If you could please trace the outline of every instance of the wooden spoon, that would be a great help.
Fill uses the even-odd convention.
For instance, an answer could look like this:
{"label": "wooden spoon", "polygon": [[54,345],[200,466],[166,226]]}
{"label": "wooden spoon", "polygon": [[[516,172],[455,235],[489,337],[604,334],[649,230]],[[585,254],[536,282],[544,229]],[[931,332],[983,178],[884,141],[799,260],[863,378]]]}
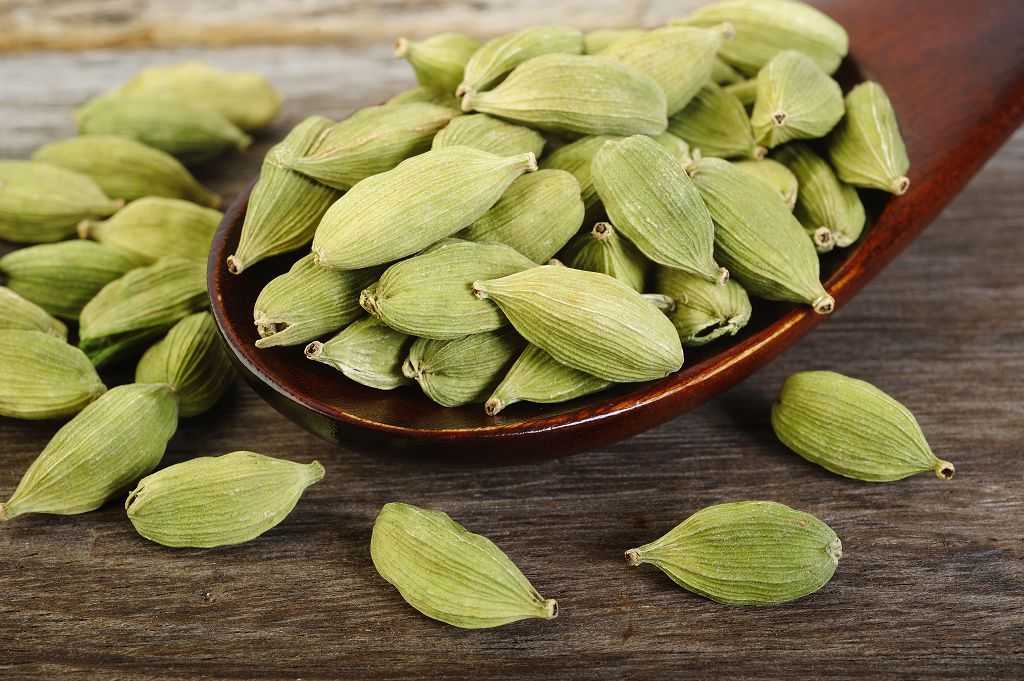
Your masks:
{"label": "wooden spoon", "polygon": [[[238,276],[227,273],[224,262],[237,244],[248,197],[248,190],[230,207],[215,237],[209,261],[209,285],[215,318],[235,360],[247,380],[274,408],[323,438],[363,452],[478,465],[517,463],[565,456],[626,438],[678,416],[727,389],[760,368],[825,319],[802,306],[754,301],[755,317],[738,337],[687,352],[683,370],[657,382],[626,386],[561,405],[514,404],[494,418],[486,416],[481,405],[450,409],[433,404],[416,387],[383,392],[356,384],[327,366],[305,359],[301,346],[256,350],[252,308],[259,291],[270,278],[286,270],[295,257],[282,257],[260,263]],[[894,2],[890,0],[823,0],[817,4],[849,31],[851,52],[838,77],[846,88],[868,77],[886,87],[898,116],[911,161],[909,193],[895,199],[867,191],[864,199],[875,221],[857,245],[825,257],[822,263],[827,288],[841,307],[917,235],[943,208],[1024,119],[1024,3],[1019,0],[980,0],[976,2]]]}

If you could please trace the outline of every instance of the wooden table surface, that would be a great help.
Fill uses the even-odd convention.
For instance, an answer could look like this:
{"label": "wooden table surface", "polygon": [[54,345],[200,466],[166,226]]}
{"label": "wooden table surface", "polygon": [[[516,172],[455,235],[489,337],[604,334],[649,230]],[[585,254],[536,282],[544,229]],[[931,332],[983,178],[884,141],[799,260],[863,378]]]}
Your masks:
{"label": "wooden table surface", "polygon": [[[753,678],[1019,678],[1024,672],[1024,256],[1024,135],[1020,131],[929,229],[858,297],[782,358],[714,402],[638,437],[598,451],[540,465],[488,470],[465,470],[386,463],[327,445],[275,413],[240,382],[214,413],[182,422],[164,463],[240,449],[325,464],[326,480],[310,489],[287,522],[250,544],[219,550],[169,550],[137,537],[118,502],[80,517],[28,516],[0,526],[0,677],[18,679],[238,678],[479,678],[524,679]],[[203,171],[202,178],[230,198],[254,175],[265,148],[302,117],[316,113],[338,118],[413,83],[385,46],[346,49],[325,47],[22,54],[0,60],[0,158],[24,157],[43,142],[73,134],[69,109],[146,65],[199,57],[225,67],[250,67],[266,73],[288,97],[282,116],[247,155],[226,158]],[[843,539],[844,555],[832,583],[792,605],[763,609],[720,606],[681,590],[653,567],[627,568],[622,551],[655,538],[706,504],[743,499],[772,499],[818,515]],[[456,630],[418,615],[375,573],[367,551],[372,523],[381,505],[394,499],[437,508],[500,545],[545,596],[559,599],[560,618],[483,631]],[[782,380],[794,371],[829,368],[865,379],[892,393],[915,412],[938,455],[956,463],[958,474],[950,483],[924,475],[894,484],[867,484],[835,477],[795,457],[776,441],[769,426],[769,406]],[[6,497],[57,425],[0,419],[0,496]]]}

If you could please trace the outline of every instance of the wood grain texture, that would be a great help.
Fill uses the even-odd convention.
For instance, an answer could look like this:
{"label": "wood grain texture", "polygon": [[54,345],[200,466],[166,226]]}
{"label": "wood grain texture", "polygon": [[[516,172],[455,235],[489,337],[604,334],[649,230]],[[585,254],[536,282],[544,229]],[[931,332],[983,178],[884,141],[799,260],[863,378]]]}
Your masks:
{"label": "wood grain texture", "polygon": [[[572,458],[533,466],[480,470],[387,464],[327,445],[285,420],[239,382],[216,413],[182,422],[164,463],[241,449],[325,464],[327,477],[309,490],[287,522],[247,546],[212,551],[163,549],[136,536],[118,503],[79,517],[23,517],[0,528],[0,677],[16,679],[190,679],[470,678],[479,679],[803,678],[1018,679],[1024,666],[1024,475],[1024,303],[1021,180],[1024,175],[1024,134],[1020,130],[955,202],[875,281],[794,349],[716,401],[631,440]],[[146,65],[192,57],[266,72],[288,97],[281,120],[244,156],[229,157],[204,171],[204,178],[229,199],[250,180],[270,143],[308,113],[341,116],[413,83],[384,45],[365,50],[325,47],[23,54],[0,60],[0,157],[25,157],[40,143],[72,134],[68,109]],[[774,500],[816,514],[843,538],[845,555],[831,584],[793,605],[763,609],[722,607],[680,590],[653,567],[626,568],[621,551],[659,536],[694,511],[710,503],[753,498]],[[372,521],[382,504],[395,499],[438,508],[499,544],[545,596],[559,599],[562,614],[553,622],[523,622],[492,631],[457,631],[416,614],[374,571],[367,551]],[[891,485],[871,485],[833,477],[786,451],[771,435],[768,407],[784,377],[797,370],[833,368],[877,384],[913,409],[937,453],[957,464],[957,477],[948,484],[924,475]],[[6,496],[58,425],[0,420],[0,495]]]}

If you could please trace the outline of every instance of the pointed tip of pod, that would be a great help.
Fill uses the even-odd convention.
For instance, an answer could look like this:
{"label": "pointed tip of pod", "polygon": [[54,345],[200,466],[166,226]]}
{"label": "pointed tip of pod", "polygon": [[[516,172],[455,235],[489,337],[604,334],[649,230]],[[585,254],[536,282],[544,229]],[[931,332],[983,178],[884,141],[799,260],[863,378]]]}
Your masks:
{"label": "pointed tip of pod", "polygon": [[314,460],[306,467],[310,472],[310,480],[309,484],[313,484],[323,479],[325,475],[325,468],[318,460]]}
{"label": "pointed tip of pod", "polygon": [[0,502],[0,523],[6,522],[10,519],[6,512],[6,504]]}
{"label": "pointed tip of pod", "polygon": [[304,353],[307,358],[313,360],[319,359],[323,353],[323,343],[319,341],[311,341],[304,349]]}
{"label": "pointed tip of pod", "polygon": [[813,242],[818,253],[824,253],[832,251],[836,245],[834,235],[829,228],[823,226],[814,230],[811,236]]}
{"label": "pointed tip of pod", "polygon": [[421,372],[416,369],[410,359],[406,358],[402,366],[402,372],[404,376],[411,379],[417,380],[422,376]]}
{"label": "pointed tip of pod", "polygon": [[898,195],[902,195],[906,193],[909,188],[910,184],[909,178],[905,176],[902,176],[893,181],[891,189],[893,194]]}
{"label": "pointed tip of pod", "polygon": [[716,283],[719,285],[724,285],[729,281],[730,277],[730,273],[728,269],[724,267],[719,267],[717,273]]}
{"label": "pointed tip of pod", "polygon": [[226,265],[228,272],[234,275],[237,275],[243,272],[245,268],[244,262],[236,255],[232,254],[226,258]]}
{"label": "pointed tip of pod", "polygon": [[472,290],[474,295],[479,299],[485,299],[489,297],[485,289],[483,282],[478,281],[474,281],[472,285]]}
{"label": "pointed tip of pod", "polygon": [[546,264],[547,266],[560,267],[566,267],[565,263],[557,258],[552,257],[554,258],[550,258]]}
{"label": "pointed tip of pod", "polygon": [[752,157],[756,159],[764,159],[766,156],[768,151],[766,147],[760,145],[756,145],[752,152]]}
{"label": "pointed tip of pod", "polygon": [[471,89],[464,83],[460,83],[457,87],[455,91],[455,96],[460,99]]}
{"label": "pointed tip of pod", "polygon": [[526,172],[533,172],[538,170],[538,165],[537,161],[536,156],[531,150],[525,154],[524,162],[526,163]]}
{"label": "pointed tip of pod", "polygon": [[597,222],[592,229],[592,233],[595,239],[604,240],[612,237],[613,231],[613,226],[607,222]]}
{"label": "pointed tip of pod", "polygon": [[812,307],[817,314],[826,315],[832,313],[835,307],[835,301],[833,297],[827,294],[820,297],[812,303]]}
{"label": "pointed tip of pod", "polygon": [[490,416],[494,416],[501,412],[504,409],[505,405],[500,399],[492,396],[486,402],[484,406],[485,413]]}
{"label": "pointed tip of pod", "polygon": [[409,46],[409,40],[403,37],[401,37],[396,40],[395,49],[395,57],[399,59],[403,58],[407,55]]}
{"label": "pointed tip of pod", "polygon": [[736,31],[733,25],[729,22],[724,22],[715,28],[722,34],[723,38],[727,40],[733,40],[736,36]]}
{"label": "pointed tip of pod", "polygon": [[837,566],[839,561],[842,556],[842,542],[838,537],[830,543],[826,549],[826,551],[832,560]]}
{"label": "pointed tip of pod", "polygon": [[955,468],[952,463],[944,460],[938,460],[934,469],[936,475],[939,479],[948,480],[954,477],[955,473]]}
{"label": "pointed tip of pod", "polygon": [[90,239],[94,223],[95,222],[88,220],[81,220],[76,227],[76,231],[79,239]]}
{"label": "pointed tip of pod", "polygon": [[559,608],[556,599],[546,599],[544,604],[545,606],[545,619],[556,619],[559,613]]}
{"label": "pointed tip of pod", "polygon": [[630,549],[625,552],[625,558],[628,565],[634,567],[638,566],[642,561],[640,554],[638,549]]}
{"label": "pointed tip of pod", "polygon": [[376,295],[369,289],[364,289],[360,294],[358,304],[368,313],[374,316],[379,316],[379,309]]}

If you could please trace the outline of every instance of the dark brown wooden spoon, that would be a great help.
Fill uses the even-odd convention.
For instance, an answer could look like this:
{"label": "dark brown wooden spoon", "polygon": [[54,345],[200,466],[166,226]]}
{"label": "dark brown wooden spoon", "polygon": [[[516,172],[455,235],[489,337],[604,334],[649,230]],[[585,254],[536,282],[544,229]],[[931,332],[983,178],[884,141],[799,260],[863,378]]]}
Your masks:
{"label": "dark brown wooden spoon", "polygon": [[[488,417],[479,405],[448,410],[432,403],[415,387],[384,392],[358,385],[326,366],[305,359],[300,347],[257,350],[252,305],[265,282],[287,269],[295,257],[281,257],[257,264],[239,276],[228,274],[224,261],[236,246],[248,198],[248,190],[230,207],[215,237],[209,261],[209,284],[214,314],[233,357],[248,382],[276,409],[324,439],[368,453],[478,465],[520,463],[569,455],[632,436],[683,413],[722,392],[766,364],[824,319],[802,306],[755,301],[755,317],[738,337],[687,352],[683,370],[655,383],[624,386],[562,405],[514,404],[496,417]],[[815,3],[848,29],[852,53],[838,76],[845,88],[867,77],[883,84],[896,108],[911,162],[909,193],[891,200],[881,194],[864,194],[875,223],[855,246],[822,259],[827,289],[842,306],[913,239],[942,209],[1024,119],[1024,3],[1019,0],[924,0],[906,3],[889,0],[825,0]]]}

